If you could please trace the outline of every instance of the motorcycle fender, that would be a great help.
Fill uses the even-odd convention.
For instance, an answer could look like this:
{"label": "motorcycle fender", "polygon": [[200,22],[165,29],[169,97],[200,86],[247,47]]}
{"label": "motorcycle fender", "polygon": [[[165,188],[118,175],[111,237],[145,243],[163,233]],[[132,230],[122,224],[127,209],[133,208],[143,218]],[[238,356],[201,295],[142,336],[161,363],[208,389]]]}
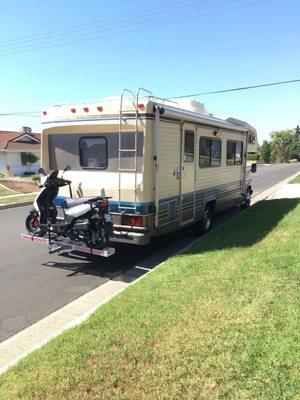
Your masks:
{"label": "motorcycle fender", "polygon": [[39,217],[39,212],[34,208],[32,208],[29,212],[29,214],[37,218]]}

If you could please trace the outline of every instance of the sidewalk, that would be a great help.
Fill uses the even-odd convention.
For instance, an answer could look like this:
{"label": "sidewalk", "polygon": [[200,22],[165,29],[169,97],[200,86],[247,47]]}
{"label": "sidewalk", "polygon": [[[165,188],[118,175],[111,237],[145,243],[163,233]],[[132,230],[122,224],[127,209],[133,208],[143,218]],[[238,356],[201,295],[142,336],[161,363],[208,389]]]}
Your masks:
{"label": "sidewalk", "polygon": [[280,199],[287,198],[291,199],[292,198],[300,198],[300,184],[289,184],[287,183],[282,187],[274,194],[268,197],[267,198],[266,200]]}

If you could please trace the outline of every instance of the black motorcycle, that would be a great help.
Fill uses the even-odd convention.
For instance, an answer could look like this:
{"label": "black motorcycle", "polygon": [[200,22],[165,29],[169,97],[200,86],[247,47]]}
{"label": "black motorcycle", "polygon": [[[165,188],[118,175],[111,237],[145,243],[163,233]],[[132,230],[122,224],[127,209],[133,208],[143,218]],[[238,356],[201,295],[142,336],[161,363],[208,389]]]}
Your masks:
{"label": "black motorcycle", "polygon": [[[29,233],[34,236],[48,236],[49,239],[55,239],[61,237],[82,242],[91,247],[103,248],[108,246],[110,238],[113,236],[113,228],[112,217],[109,212],[109,197],[88,197],[76,199],[72,198],[71,181],[64,179],[63,176],[64,172],[72,169],[67,165],[63,172],[62,177],[58,178],[58,170],[54,170],[47,175],[44,169],[40,168],[39,172],[46,176],[45,182],[39,186],[42,189],[36,198],[33,204],[34,208],[30,212],[26,219],[26,228]],[[58,220],[55,199],[60,189],[58,188],[69,185],[70,196],[62,204],[63,218]]]}

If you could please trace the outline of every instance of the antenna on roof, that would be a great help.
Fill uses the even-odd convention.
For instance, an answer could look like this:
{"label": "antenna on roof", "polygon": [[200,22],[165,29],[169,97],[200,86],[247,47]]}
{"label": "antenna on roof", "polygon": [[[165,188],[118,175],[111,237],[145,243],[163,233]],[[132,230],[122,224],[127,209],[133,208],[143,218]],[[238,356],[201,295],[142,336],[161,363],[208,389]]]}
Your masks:
{"label": "antenna on roof", "polygon": [[20,129],[20,133],[27,134],[31,135],[32,133],[32,129],[29,127],[23,127]]}

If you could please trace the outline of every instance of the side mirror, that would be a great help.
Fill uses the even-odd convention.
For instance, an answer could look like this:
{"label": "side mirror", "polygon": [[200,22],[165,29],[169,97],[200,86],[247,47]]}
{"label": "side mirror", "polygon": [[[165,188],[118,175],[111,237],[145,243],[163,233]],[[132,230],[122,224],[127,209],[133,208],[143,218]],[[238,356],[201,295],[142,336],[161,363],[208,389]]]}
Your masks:
{"label": "side mirror", "polygon": [[66,165],[64,169],[64,173],[66,171],[70,171],[71,170],[71,166],[70,165]]}
{"label": "side mirror", "polygon": [[43,168],[39,168],[38,172],[41,174],[46,175],[46,173],[44,169]]}
{"label": "side mirror", "polygon": [[251,173],[256,173],[257,171],[257,164],[256,163],[252,163],[251,166]]}

